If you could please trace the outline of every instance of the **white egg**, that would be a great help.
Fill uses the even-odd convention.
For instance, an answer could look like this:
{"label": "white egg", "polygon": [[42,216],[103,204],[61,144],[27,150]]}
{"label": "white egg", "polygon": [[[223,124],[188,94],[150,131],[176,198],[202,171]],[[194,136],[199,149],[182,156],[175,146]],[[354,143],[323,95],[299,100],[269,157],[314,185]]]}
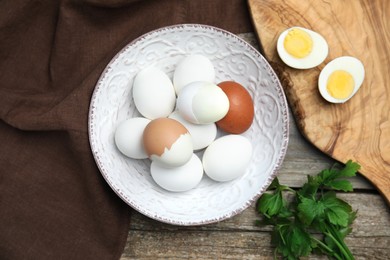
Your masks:
{"label": "white egg", "polygon": [[155,182],[161,187],[169,191],[178,192],[182,192],[187,191],[196,187],[200,182],[202,178],[203,174],[203,169],[201,160],[194,154],[193,154],[190,160],[185,164],[179,167],[173,168],[168,168],[162,167],[158,164],[153,161],[151,165],[151,175]]}
{"label": "white egg", "polygon": [[177,109],[182,117],[189,122],[196,124],[208,124],[213,123],[223,118],[227,113],[229,109],[229,100],[227,96],[221,88],[214,84],[209,82],[197,81],[184,86],[177,98]]}
{"label": "white egg", "polygon": [[361,61],[354,57],[348,56],[343,56],[335,59],[329,62],[322,70],[319,76],[318,83],[319,92],[324,99],[332,103],[343,103],[350,99],[358,90],[362,84],[365,76],[365,71],[364,66]]}
{"label": "white egg", "polygon": [[142,139],[143,133],[146,126],[151,120],[140,117],[136,118],[131,118],[124,121],[120,123],[117,127],[115,131],[114,140],[115,138],[115,143],[120,152],[126,156],[135,159],[144,159],[149,158],[144,148]]}
{"label": "white egg", "polygon": [[328,45],[325,39],[320,34],[308,29],[300,27],[292,27],[282,32],[279,37],[277,43],[277,51],[282,61],[289,66],[294,68],[301,69],[307,69],[315,67],[322,63],[328,55]]}
{"label": "white egg", "polygon": [[219,138],[207,147],[204,153],[202,161],[203,161],[203,167],[206,174],[213,180],[221,182],[230,181],[237,178],[245,173],[246,170],[250,163],[252,154],[252,146],[249,140],[245,136],[231,134]]}
{"label": "white egg", "polygon": [[177,66],[174,72],[173,79],[173,83],[176,93],[179,94],[182,88],[186,85],[192,82],[197,81],[201,81],[214,82],[215,78],[215,70],[213,65],[211,61],[206,57],[202,55],[198,54],[194,54],[184,58]]}
{"label": "white egg", "polygon": [[178,121],[184,125],[188,130],[192,138],[193,145],[193,149],[196,150],[200,150],[206,147],[214,141],[217,135],[217,128],[215,123],[205,124],[194,124],[186,120],[182,117],[178,111],[174,111],[169,117]]}
{"label": "white egg", "polygon": [[145,117],[149,119],[155,119],[161,117],[166,117],[174,110],[176,99],[176,95],[171,80],[164,72],[157,68],[153,67],[148,67],[137,73],[133,83],[133,97],[134,103],[138,111]]}

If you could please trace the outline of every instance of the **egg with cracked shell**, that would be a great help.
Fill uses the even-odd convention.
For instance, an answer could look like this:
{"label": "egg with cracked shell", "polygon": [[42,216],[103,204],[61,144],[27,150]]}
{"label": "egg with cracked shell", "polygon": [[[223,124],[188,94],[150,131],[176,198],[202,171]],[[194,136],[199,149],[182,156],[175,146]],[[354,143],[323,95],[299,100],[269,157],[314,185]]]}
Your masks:
{"label": "egg with cracked shell", "polygon": [[188,162],[191,158],[193,153],[193,145],[191,136],[186,128],[179,122],[173,119],[167,118],[159,118],[151,121],[145,128],[143,135],[143,142],[145,150],[151,160],[163,167],[168,167],[168,168],[181,166]]}
{"label": "egg with cracked shell", "polygon": [[181,116],[188,121],[195,124],[208,124],[213,123],[223,118],[227,113],[229,109],[229,100],[226,94],[222,90],[222,89],[213,83],[202,81],[198,81],[187,84],[181,91],[178,96],[176,106]]}
{"label": "egg with cracked shell", "polygon": [[178,111],[174,111],[169,117],[178,121],[184,125],[186,127],[190,134],[192,138],[193,144],[193,150],[198,151],[205,148],[206,147],[216,139],[217,135],[217,127],[215,123],[205,124],[194,124],[186,120],[182,117]]}

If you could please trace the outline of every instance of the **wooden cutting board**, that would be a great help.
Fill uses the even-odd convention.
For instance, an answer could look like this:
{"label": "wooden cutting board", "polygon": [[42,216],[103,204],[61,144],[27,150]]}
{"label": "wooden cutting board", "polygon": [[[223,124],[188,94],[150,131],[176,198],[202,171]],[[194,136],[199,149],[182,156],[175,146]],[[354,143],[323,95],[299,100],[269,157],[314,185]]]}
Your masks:
{"label": "wooden cutting board", "polygon": [[[390,1],[384,0],[336,0],[322,1],[314,0],[308,1],[286,0],[248,0],[249,7],[253,22],[265,55],[280,77],[289,103],[301,133],[313,144],[319,149],[333,158],[343,163],[351,159],[358,162],[362,167],[360,173],[372,182],[390,203],[390,22]],[[283,64],[276,52],[276,44],[279,34],[286,29],[293,26],[301,26],[320,33],[327,41],[329,46],[329,53],[327,59],[316,68],[305,70],[292,69]],[[327,102],[320,96],[317,85],[318,76],[325,64],[338,56],[355,56],[364,63],[366,75],[363,84],[355,96],[344,104],[332,104]]]}

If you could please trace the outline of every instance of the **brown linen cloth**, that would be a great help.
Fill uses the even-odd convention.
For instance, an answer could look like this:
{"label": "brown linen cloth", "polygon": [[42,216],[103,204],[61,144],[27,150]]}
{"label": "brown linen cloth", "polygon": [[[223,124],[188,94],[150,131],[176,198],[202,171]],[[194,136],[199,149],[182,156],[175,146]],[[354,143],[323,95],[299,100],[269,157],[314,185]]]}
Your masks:
{"label": "brown linen cloth", "polygon": [[107,185],[97,168],[90,149],[88,138],[88,114],[90,98],[97,80],[107,64],[116,53],[133,39],[149,31],[163,26],[181,23],[200,23],[212,25],[237,33],[252,31],[246,0],[146,0],[140,1],[132,0],[48,1],[4,0],[0,2],[0,201],[0,259],[119,259],[126,241],[131,210]]}

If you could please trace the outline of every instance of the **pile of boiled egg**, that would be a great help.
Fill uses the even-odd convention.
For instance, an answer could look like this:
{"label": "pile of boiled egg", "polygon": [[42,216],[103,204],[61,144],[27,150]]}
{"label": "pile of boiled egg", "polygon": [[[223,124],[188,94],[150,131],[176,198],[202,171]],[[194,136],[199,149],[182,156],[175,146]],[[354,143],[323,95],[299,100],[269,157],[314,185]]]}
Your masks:
{"label": "pile of boiled egg", "polygon": [[[213,64],[207,57],[197,54],[193,54],[185,57],[177,64],[172,79],[160,69],[154,66],[147,67],[138,72],[134,79],[132,87],[133,100],[137,109],[142,116],[130,118],[120,123],[115,130],[115,142],[117,147],[122,154],[133,159],[151,159],[150,172],[153,180],[161,187],[169,191],[180,192],[192,189],[198,185],[205,174],[214,181],[221,182],[230,181],[242,175],[250,163],[252,152],[251,142],[241,134],[251,127],[254,116],[253,100],[247,90],[239,83],[232,81],[226,81],[215,84],[215,70]],[[226,133],[217,138],[217,127]]]}
{"label": "pile of boiled egg", "polygon": [[[322,63],[328,55],[328,45],[325,39],[319,34],[306,28],[298,27],[292,27],[282,32],[279,37],[277,43],[277,51],[282,61],[290,67],[300,69],[307,69],[315,67]],[[318,81],[318,86],[321,96],[326,100],[333,103],[343,103],[350,99],[358,90],[362,84],[365,74],[364,66],[361,61],[354,57],[348,56],[342,56],[330,61],[321,71]]]}

